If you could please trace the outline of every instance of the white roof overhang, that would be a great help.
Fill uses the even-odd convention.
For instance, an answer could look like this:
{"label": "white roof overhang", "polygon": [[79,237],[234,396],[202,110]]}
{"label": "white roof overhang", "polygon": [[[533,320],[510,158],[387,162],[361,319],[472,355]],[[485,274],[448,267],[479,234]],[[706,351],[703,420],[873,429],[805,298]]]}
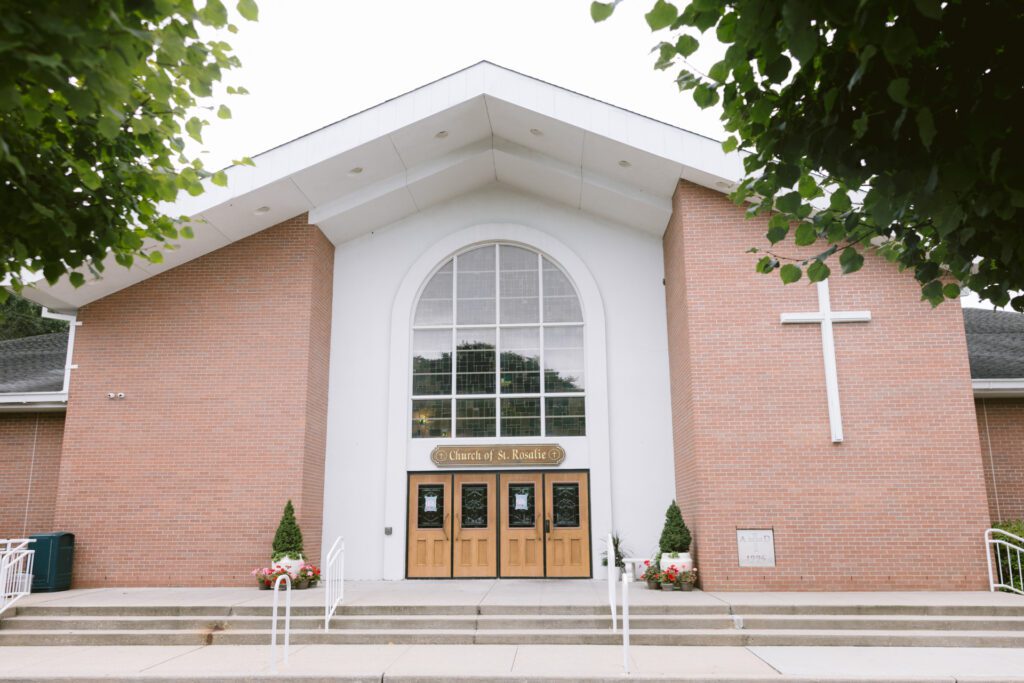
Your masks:
{"label": "white roof overhang", "polygon": [[204,195],[183,198],[165,210],[171,215],[192,216],[195,238],[185,239],[157,265],[143,262],[126,269],[110,262],[102,277],[76,289],[64,278],[52,287],[42,283],[24,290],[27,297],[56,310],[72,310],[304,212],[337,245],[489,183],[502,183],[660,237],[671,214],[671,197],[680,178],[727,193],[743,172],[739,155],[723,153],[718,142],[483,61],[475,65],[254,157],[255,165],[227,168],[228,187],[208,185]]}

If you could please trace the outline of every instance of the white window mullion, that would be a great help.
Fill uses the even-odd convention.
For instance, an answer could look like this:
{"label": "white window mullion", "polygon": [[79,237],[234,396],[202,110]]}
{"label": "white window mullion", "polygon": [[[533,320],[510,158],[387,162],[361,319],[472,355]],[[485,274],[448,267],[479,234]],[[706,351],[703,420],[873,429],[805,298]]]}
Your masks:
{"label": "white window mullion", "polygon": [[452,319],[453,323],[451,333],[451,394],[450,398],[451,406],[450,410],[451,416],[450,434],[452,439],[456,437],[456,432],[457,406],[456,402],[457,388],[456,382],[457,378],[457,321],[457,302],[458,257],[457,255],[453,257],[452,294]]}
{"label": "white window mullion", "polygon": [[546,430],[545,379],[545,363],[544,359],[545,337],[544,308],[543,256],[538,252],[538,294],[539,298],[538,305],[539,327],[539,349],[540,395],[539,399],[540,417],[540,433],[542,437],[546,436]]}
{"label": "white window mullion", "polygon": [[499,245],[495,245],[495,364],[495,436],[501,436],[501,402],[500,398],[501,390],[501,337],[500,333],[501,311],[501,289],[500,285],[501,263],[501,251]]}

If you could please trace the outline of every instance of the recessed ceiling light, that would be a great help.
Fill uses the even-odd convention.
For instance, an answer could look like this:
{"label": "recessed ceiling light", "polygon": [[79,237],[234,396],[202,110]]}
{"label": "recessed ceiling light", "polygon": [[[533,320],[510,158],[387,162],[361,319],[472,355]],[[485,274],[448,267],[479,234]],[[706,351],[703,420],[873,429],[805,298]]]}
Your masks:
{"label": "recessed ceiling light", "polygon": [[632,166],[632,165],[629,161],[625,160],[620,160],[618,163],[619,166],[623,168],[628,168]]}
{"label": "recessed ceiling light", "polygon": [[254,215],[261,215],[269,213],[271,207],[265,206],[260,206],[253,211]]}
{"label": "recessed ceiling light", "polygon": [[364,169],[361,167],[356,166],[358,167],[351,168],[347,175],[353,176],[358,175],[362,173]]}
{"label": "recessed ceiling light", "polygon": [[537,128],[531,128],[529,131],[532,135],[537,136],[542,136],[544,132]]}
{"label": "recessed ceiling light", "polygon": [[438,139],[443,139],[447,137],[448,137],[449,133],[447,130],[442,130],[438,132],[437,132],[434,137]]}

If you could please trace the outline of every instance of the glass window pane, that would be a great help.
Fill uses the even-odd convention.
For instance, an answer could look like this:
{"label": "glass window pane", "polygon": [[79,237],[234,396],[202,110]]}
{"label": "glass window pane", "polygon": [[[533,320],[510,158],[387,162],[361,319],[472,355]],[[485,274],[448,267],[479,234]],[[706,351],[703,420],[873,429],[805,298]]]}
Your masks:
{"label": "glass window pane", "polygon": [[552,483],[552,498],[553,526],[561,528],[570,527],[580,527],[580,508],[579,487],[578,483]]}
{"label": "glass window pane", "polygon": [[501,328],[501,393],[540,393],[539,328]]}
{"label": "glass window pane", "polygon": [[456,437],[479,437],[496,436],[495,399],[457,399],[456,404]]}
{"label": "glass window pane", "polygon": [[451,355],[452,333],[449,328],[439,330],[418,330],[414,331],[413,350],[413,396],[436,395],[451,395]]}
{"label": "glass window pane", "polygon": [[518,484],[510,483],[507,488],[508,494],[508,510],[509,528],[536,528],[535,504],[535,485],[531,483]]}
{"label": "glass window pane", "polygon": [[460,329],[457,333],[457,394],[495,394],[495,329],[483,329]]}
{"label": "glass window pane", "polygon": [[496,248],[492,245],[471,250],[457,257],[457,324],[494,324],[496,303],[495,262]]}
{"label": "glass window pane", "polygon": [[547,259],[543,258],[544,322],[583,322],[581,308],[574,288],[572,284],[561,270]]}
{"label": "glass window pane", "polygon": [[430,279],[420,296],[414,320],[415,325],[452,325],[452,291],[453,262],[449,261]]}
{"label": "glass window pane", "polygon": [[544,391],[548,393],[571,392],[582,392],[584,388],[583,326],[571,326],[569,327],[546,327],[544,331],[544,348],[545,382]]}
{"label": "glass window pane", "polygon": [[418,486],[417,503],[417,527],[421,529],[443,529],[444,513],[444,486],[440,484],[434,484],[426,485],[422,484]]}
{"label": "glass window pane", "polygon": [[501,436],[540,436],[540,398],[502,398],[501,403]]}
{"label": "glass window pane", "polygon": [[539,323],[539,292],[538,257],[536,253],[522,248],[502,245],[499,250],[500,266],[501,323]]}
{"label": "glass window pane", "polygon": [[412,410],[412,428],[411,433],[413,438],[442,438],[451,436],[451,401],[447,399],[435,399],[431,400],[414,400]]}
{"label": "glass window pane", "polygon": [[550,397],[545,399],[545,423],[547,436],[585,436],[585,397]]}
{"label": "glass window pane", "polygon": [[464,529],[488,528],[488,486],[484,484],[463,484],[461,488],[461,508],[460,525]]}

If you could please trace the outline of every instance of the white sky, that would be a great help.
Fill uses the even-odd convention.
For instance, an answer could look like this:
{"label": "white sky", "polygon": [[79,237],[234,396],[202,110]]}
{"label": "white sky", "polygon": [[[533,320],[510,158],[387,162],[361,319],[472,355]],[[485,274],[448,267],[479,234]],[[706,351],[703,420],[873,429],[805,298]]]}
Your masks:
{"label": "white sky", "polygon": [[[212,171],[246,155],[252,156],[485,59],[545,81],[719,140],[724,138],[717,108],[701,111],[688,93],[679,93],[673,81],[677,69],[655,72],[650,51],[663,34],[652,34],[643,17],[654,0],[626,0],[609,20],[596,25],[589,17],[590,0],[518,0],[514,2],[474,0],[259,0],[260,20],[254,23],[235,18],[239,34],[223,34],[243,63],[242,68],[229,72],[224,85],[245,86],[251,95],[217,97],[232,109],[233,119],[221,120],[210,114],[211,125],[204,129],[203,162]],[[709,33],[690,62],[703,72],[722,57],[724,49]],[[973,295],[962,300],[965,305],[980,305]]]}

